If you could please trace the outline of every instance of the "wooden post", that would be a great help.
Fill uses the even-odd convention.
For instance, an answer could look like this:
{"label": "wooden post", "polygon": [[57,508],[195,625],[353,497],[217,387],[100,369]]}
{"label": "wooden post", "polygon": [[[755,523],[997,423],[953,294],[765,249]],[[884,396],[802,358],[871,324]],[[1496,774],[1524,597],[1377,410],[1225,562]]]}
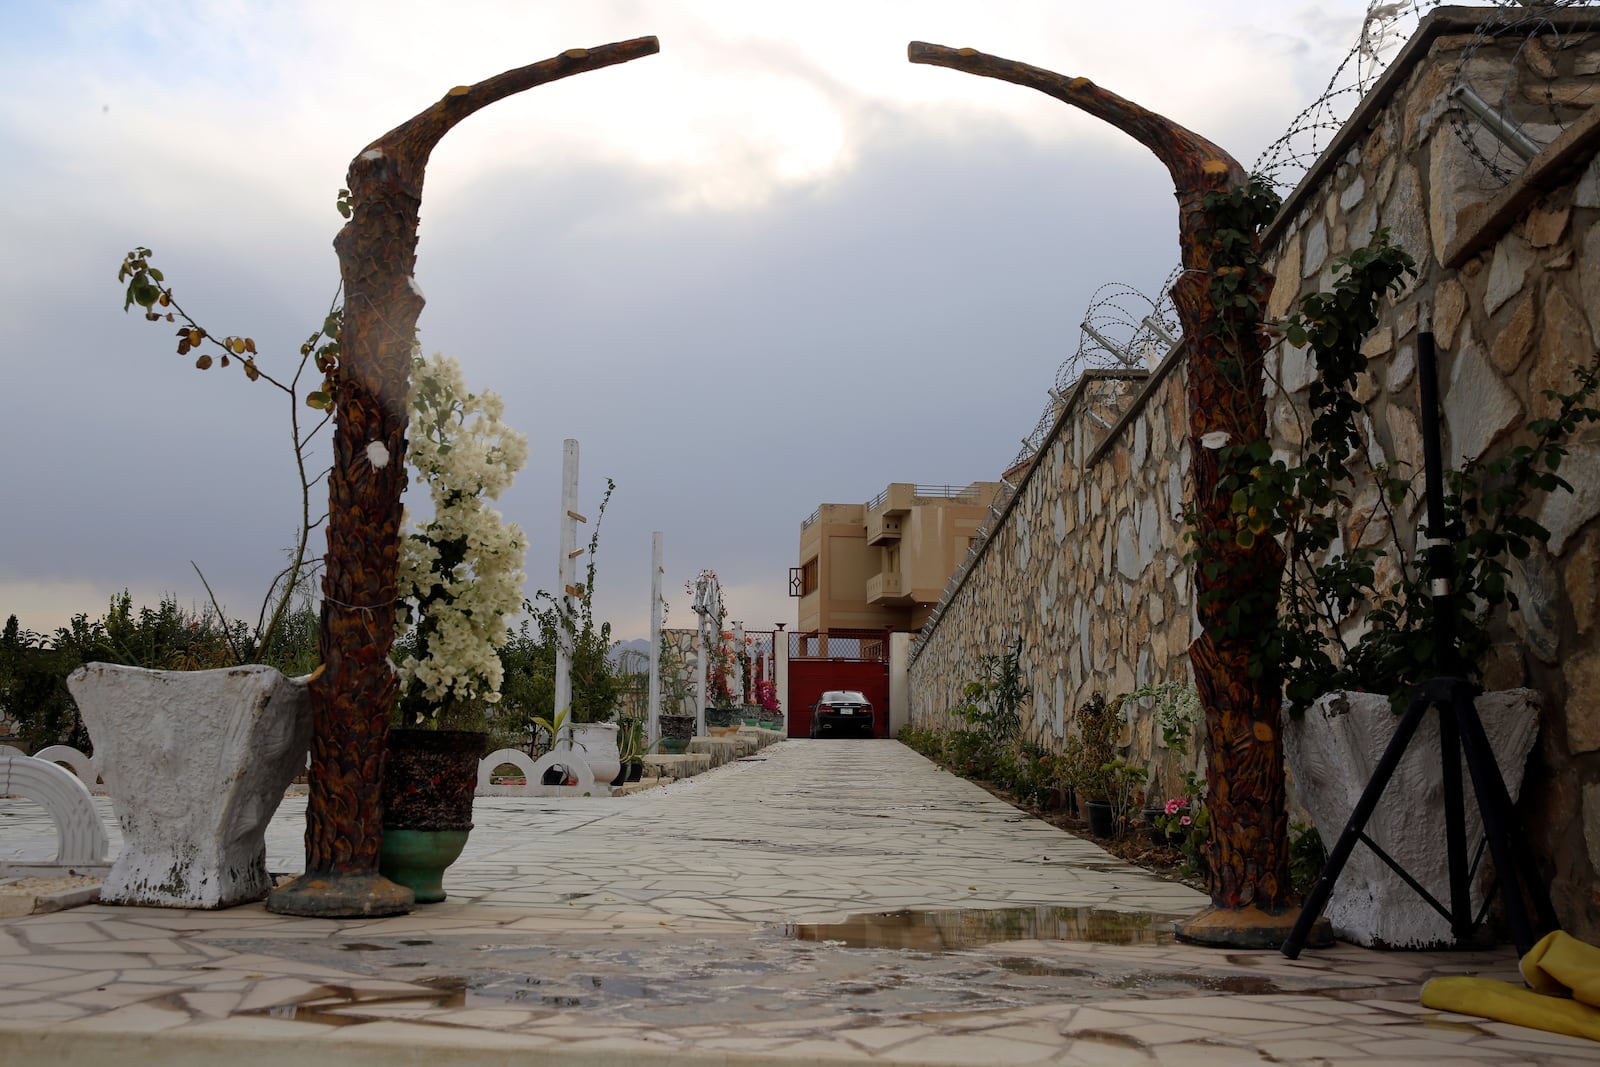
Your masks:
{"label": "wooden post", "polygon": [[[1085,111],[1127,133],[1154,153],[1170,172],[1180,209],[1179,238],[1183,271],[1171,291],[1188,347],[1187,374],[1188,429],[1198,537],[1224,532],[1231,547],[1209,567],[1196,568],[1194,587],[1202,631],[1189,650],[1205,714],[1208,749],[1208,809],[1211,819],[1207,884],[1213,906],[1179,925],[1180,939],[1221,946],[1278,948],[1295,920],[1288,863],[1286,791],[1280,730],[1281,679],[1272,663],[1252,663],[1255,636],[1275,623],[1284,556],[1274,538],[1258,537],[1247,548],[1233,545],[1234,522],[1228,501],[1215,492],[1220,475],[1216,441],[1245,446],[1266,438],[1266,414],[1263,378],[1264,338],[1257,315],[1231,303],[1220,309],[1209,296],[1216,250],[1206,235],[1217,227],[1204,199],[1211,193],[1226,194],[1248,181],[1242,166],[1214,143],[1091,82],[975,51],[912,42],[908,59],[1028,86]],[[1229,605],[1249,602],[1254,615],[1242,625],[1223,625]],[[1263,307],[1273,280],[1266,274],[1253,295]]]}
{"label": "wooden post", "polygon": [[320,639],[324,670],[311,687],[313,718],[304,875],[268,895],[267,908],[279,913],[330,917],[392,914],[410,909],[414,895],[378,874],[381,827],[380,787],[389,723],[399,686],[388,658],[393,642],[401,511],[405,474],[408,386],[416,326],[424,301],[414,278],[419,214],[426,166],[433,147],[461,120],[492,103],[541,84],[654,54],[660,46],[653,36],[585,49],[580,48],[467,86],[452,87],[439,101],[365,147],[348,166],[351,218],[335,239],[345,298],[340,360],[335,379],[335,415]]}

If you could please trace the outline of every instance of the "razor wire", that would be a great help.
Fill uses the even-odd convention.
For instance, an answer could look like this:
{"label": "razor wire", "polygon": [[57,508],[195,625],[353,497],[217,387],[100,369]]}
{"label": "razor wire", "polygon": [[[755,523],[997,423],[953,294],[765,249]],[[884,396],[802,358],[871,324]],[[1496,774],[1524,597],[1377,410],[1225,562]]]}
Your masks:
{"label": "razor wire", "polygon": [[1566,32],[1547,16],[1557,9],[1594,6],[1594,0],[1550,0],[1540,3],[1510,3],[1503,0],[1475,30],[1472,41],[1463,49],[1448,94],[1454,104],[1449,117],[1454,136],[1497,183],[1505,184],[1524,168],[1529,160],[1600,99],[1600,89],[1591,73],[1586,85],[1573,78],[1567,82],[1578,92],[1557,94],[1556,85],[1571,62],[1564,53],[1579,34]]}
{"label": "razor wire", "polygon": [[[1449,117],[1454,133],[1471,154],[1499,182],[1507,182],[1530,158],[1600,97],[1595,80],[1576,98],[1559,99],[1553,87],[1563,68],[1540,40],[1553,39],[1559,56],[1569,38],[1547,16],[1552,9],[1596,6],[1600,0],[1489,0],[1486,17],[1463,52],[1448,93],[1455,104]],[[1124,283],[1107,283],[1095,291],[1080,322],[1077,349],[1058,366],[1046,407],[1002,477],[1001,490],[917,638],[919,643],[929,635],[1016,489],[1011,481],[1039,450],[1054,424],[1068,392],[1088,369],[1151,369],[1180,341],[1181,332],[1169,293],[1181,268],[1172,269],[1155,299]],[[1427,14],[1442,0],[1369,0],[1357,38],[1317,99],[1293,118],[1286,131],[1260,154],[1251,170],[1266,174],[1282,192],[1293,188],[1312,167]],[[1510,46],[1513,53],[1503,67],[1492,56]]]}
{"label": "razor wire", "polygon": [[1398,0],[1386,3],[1370,0],[1355,41],[1334,72],[1320,96],[1292,119],[1285,133],[1262,151],[1251,170],[1268,175],[1280,191],[1292,189],[1322,154],[1337,131],[1341,129],[1361,99],[1383,73],[1402,44],[1411,37],[1422,17],[1439,4],[1439,0]]}
{"label": "razor wire", "polygon": [[1178,341],[1182,331],[1168,291],[1176,277],[1176,270],[1167,279],[1155,300],[1130,285],[1118,282],[1104,284],[1096,290],[1080,320],[1077,349],[1058,366],[1053,385],[1047,389],[1049,399],[1033,429],[1022,440],[1022,447],[1006,470],[1014,470],[1029,460],[1043,443],[1067,399],[1067,394],[1087,370],[1153,370]]}

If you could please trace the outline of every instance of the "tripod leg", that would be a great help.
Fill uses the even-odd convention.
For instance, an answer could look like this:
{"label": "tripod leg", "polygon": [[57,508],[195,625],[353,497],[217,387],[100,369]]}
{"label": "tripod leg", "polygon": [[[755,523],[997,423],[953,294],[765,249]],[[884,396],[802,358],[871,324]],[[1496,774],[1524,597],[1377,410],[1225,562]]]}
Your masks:
{"label": "tripod leg", "polygon": [[1432,707],[1431,699],[1420,697],[1412,701],[1350,816],[1317,881],[1309,893],[1295,924],[1280,950],[1288,959],[1297,959],[1317,919],[1326,905],[1335,884],[1424,716]]}
{"label": "tripod leg", "polygon": [[1474,924],[1470,890],[1469,863],[1467,854],[1465,804],[1461,776],[1462,751],[1456,715],[1441,712],[1439,720],[1440,731],[1441,765],[1449,880],[1450,919],[1452,934],[1457,944],[1462,944],[1471,934]]}
{"label": "tripod leg", "polygon": [[[1526,955],[1540,935],[1560,927],[1548,894],[1540,879],[1527,841],[1514,833],[1514,809],[1481,720],[1470,698],[1461,695],[1454,703],[1453,712],[1457,721],[1466,760],[1496,871],[1496,879],[1504,904],[1508,926],[1519,955]],[[1531,904],[1537,929],[1530,925],[1527,903]],[[1530,900],[1525,904],[1523,892],[1527,892]]]}

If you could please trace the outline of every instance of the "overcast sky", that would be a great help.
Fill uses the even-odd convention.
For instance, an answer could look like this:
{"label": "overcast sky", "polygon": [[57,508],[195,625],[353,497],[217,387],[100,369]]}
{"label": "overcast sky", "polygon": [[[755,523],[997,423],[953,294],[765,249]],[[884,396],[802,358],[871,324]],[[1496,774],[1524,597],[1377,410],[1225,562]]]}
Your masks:
{"label": "overcast sky", "polygon": [[123,314],[116,271],[127,249],[147,244],[185,307],[216,334],[249,334],[269,370],[289,369],[337,286],[335,194],[354,153],[452,88],[577,47],[656,34],[661,54],[534,89],[474,115],[445,138],[428,167],[417,276],[428,303],[419,322],[423,347],[460,357],[472,386],[504,395],[508,422],[529,436],[531,463],[500,504],[529,533],[528,592],[556,587],[561,441],[581,441],[582,511],[592,517],[606,476],[617,482],[599,550],[598,609],[623,638],[648,633],[650,532],[664,531],[670,624],[691,624],[684,581],[706,566],[722,575],[731,617],[754,629],[796,621],[786,584],[803,521],[820,502],[864,502],[892,481],[952,484],[997,477],[1033,426],[1095,289],[1119,281],[1154,295],[1177,258],[1175,206],[1164,170],[1142,147],[1036,91],[905,61],[908,40],[971,47],[1092,80],[1213,138],[1248,165],[1321,90],[1362,23],[1362,0],[829,2],[598,0],[527,2],[0,2],[0,193],[0,348],[8,378],[0,430],[0,611],[44,631],[128,588],[139,603],[204,598],[189,561],[202,567],[231,614],[251,616],[295,533],[298,498],[280,395],[229,370],[198,371],[172,350],[172,327]]}

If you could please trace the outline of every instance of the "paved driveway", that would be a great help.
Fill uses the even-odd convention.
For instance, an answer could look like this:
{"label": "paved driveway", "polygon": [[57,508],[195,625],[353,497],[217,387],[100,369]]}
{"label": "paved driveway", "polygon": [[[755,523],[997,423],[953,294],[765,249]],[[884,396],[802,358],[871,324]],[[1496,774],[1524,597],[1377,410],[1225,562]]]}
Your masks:
{"label": "paved driveway", "polygon": [[[1421,1009],[1416,989],[1431,973],[1515,974],[1511,953],[1385,954],[1344,946],[1288,961],[1274,953],[1220,952],[1172,944],[1164,919],[1198,909],[1201,895],[1121,863],[1097,847],[1015,811],[893,741],[788,741],[697,778],[628,798],[573,800],[480,799],[469,850],[446,878],[449,900],[392,919],[328,921],[273,916],[256,904],[214,913],[94,906],[0,923],[0,1063],[77,1064],[467,1064],[546,1063],[566,1065],[895,1063],[900,1064],[1159,1063],[1595,1062],[1593,1044]],[[298,870],[304,798],[288,798],[269,837],[269,867]],[[0,801],[0,853],[24,848],[47,828],[16,802]]]}

